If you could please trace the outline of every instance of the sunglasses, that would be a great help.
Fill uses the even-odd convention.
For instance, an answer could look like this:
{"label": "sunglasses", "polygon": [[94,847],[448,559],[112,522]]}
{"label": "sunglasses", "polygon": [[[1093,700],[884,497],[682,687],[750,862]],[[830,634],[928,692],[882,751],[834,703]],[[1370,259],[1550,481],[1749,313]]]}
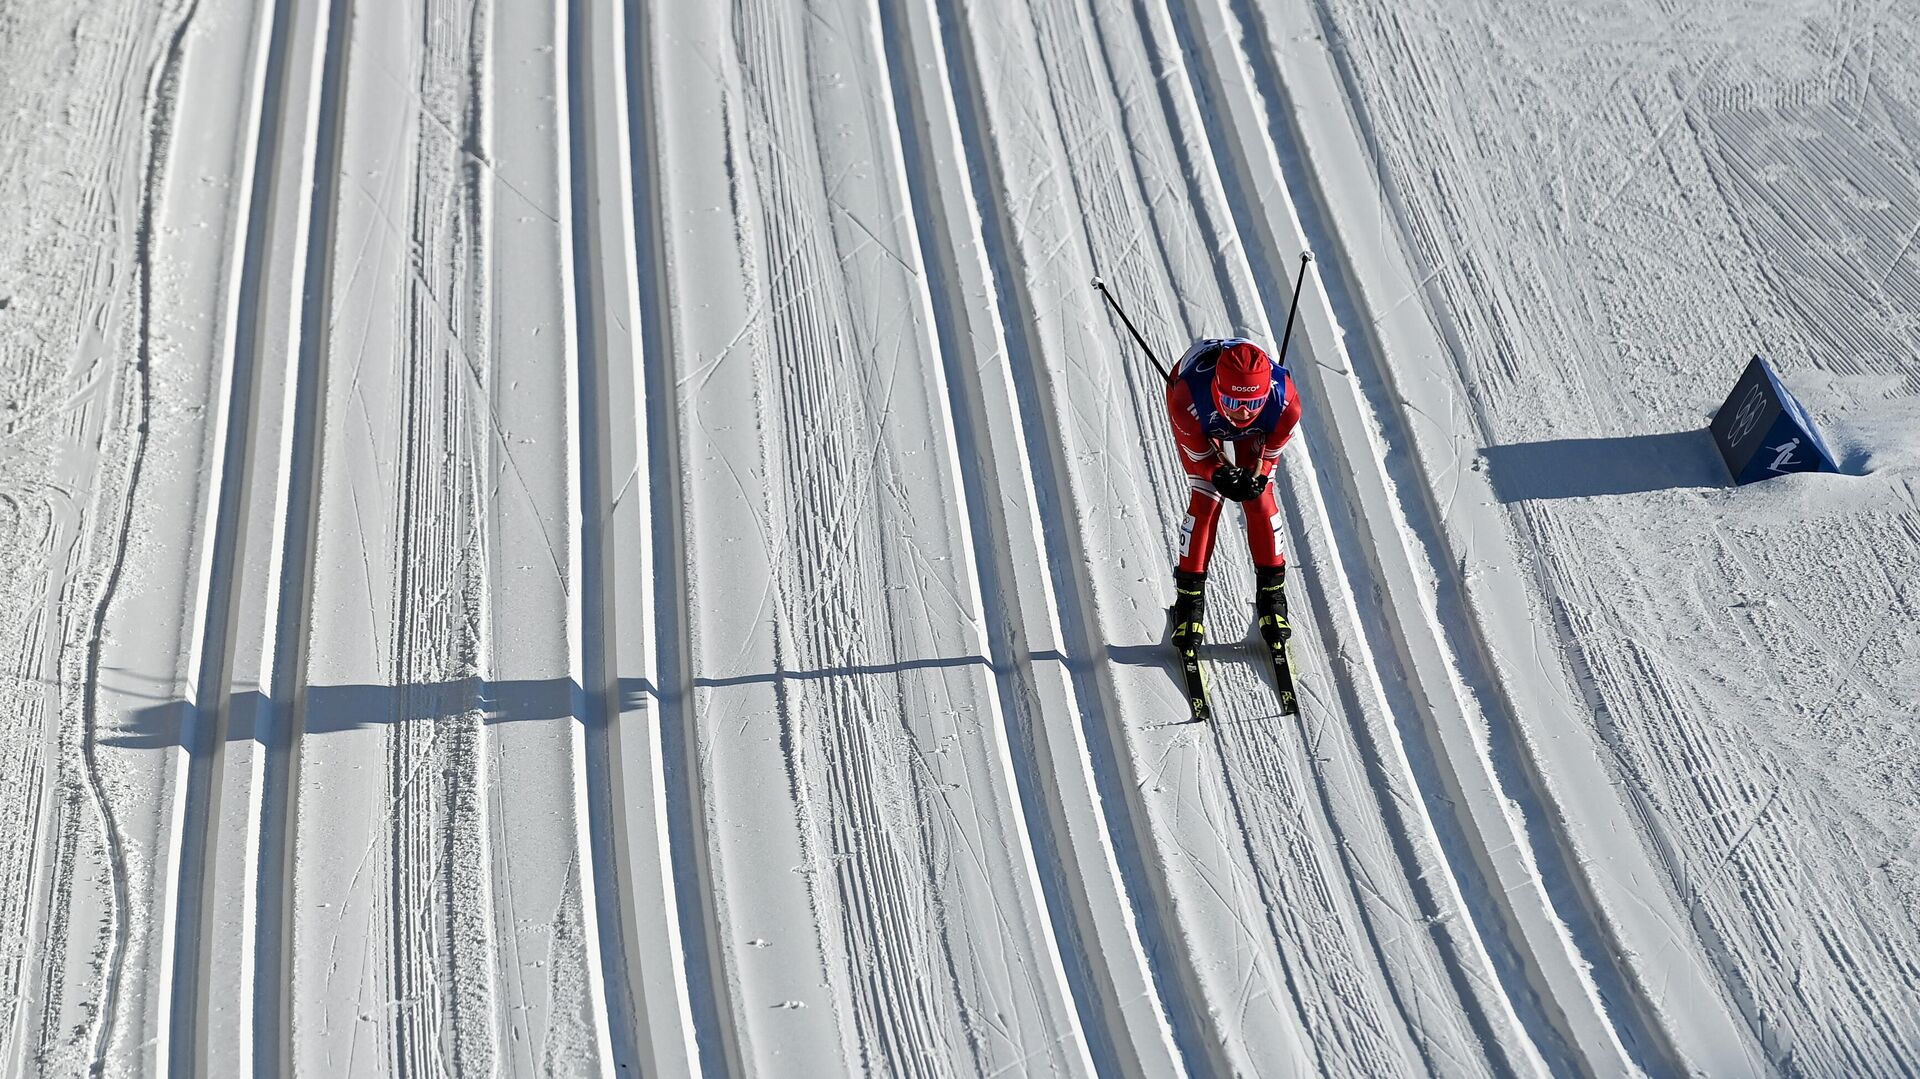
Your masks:
{"label": "sunglasses", "polygon": [[1237,413],[1253,411],[1263,406],[1267,399],[1266,395],[1254,398],[1220,397],[1219,402],[1222,411],[1229,413]]}

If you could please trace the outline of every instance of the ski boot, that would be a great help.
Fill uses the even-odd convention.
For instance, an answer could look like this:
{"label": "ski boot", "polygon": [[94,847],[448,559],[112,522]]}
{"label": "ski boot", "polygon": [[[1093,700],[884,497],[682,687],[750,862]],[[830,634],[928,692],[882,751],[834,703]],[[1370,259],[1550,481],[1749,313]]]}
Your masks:
{"label": "ski boot", "polygon": [[1291,637],[1291,628],[1287,618],[1287,609],[1284,588],[1286,565],[1274,567],[1257,567],[1255,607],[1260,635],[1270,649],[1278,649]]}
{"label": "ski boot", "polygon": [[1191,722],[1208,722],[1212,717],[1208,696],[1207,678],[1198,651],[1204,639],[1204,601],[1205,575],[1175,571],[1176,594],[1174,604],[1169,612],[1172,630],[1172,642],[1178,655],[1182,681],[1189,706]]}
{"label": "ski boot", "polygon": [[1268,650],[1274,673],[1276,691],[1282,715],[1298,715],[1296,688],[1287,643],[1292,631],[1287,619],[1284,588],[1285,564],[1275,567],[1256,567],[1256,595],[1255,604],[1259,630]]}
{"label": "ski boot", "polygon": [[1169,612],[1172,631],[1171,636],[1174,647],[1183,654],[1199,647],[1204,637],[1205,575],[1175,570],[1175,601]]}

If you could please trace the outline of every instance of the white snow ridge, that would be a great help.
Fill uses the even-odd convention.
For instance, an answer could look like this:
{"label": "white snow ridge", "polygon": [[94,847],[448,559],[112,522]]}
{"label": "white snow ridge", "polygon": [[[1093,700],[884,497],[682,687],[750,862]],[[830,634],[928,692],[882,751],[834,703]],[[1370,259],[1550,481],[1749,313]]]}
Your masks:
{"label": "white snow ridge", "polygon": [[[0,34],[0,1075],[1919,1076],[1920,1048],[1920,22],[1912,4],[1452,0],[6,0]],[[1158,375],[1088,281],[1101,278],[1163,360],[1201,337],[1245,336],[1277,350],[1305,251],[1313,252],[1287,360],[1304,409],[1277,470],[1299,711],[1286,714],[1256,630],[1248,550],[1230,506],[1207,586],[1210,723],[1190,718],[1166,616],[1188,491]],[[1839,455],[1841,470],[1734,487],[1706,425],[1753,354],[1779,369]]]}

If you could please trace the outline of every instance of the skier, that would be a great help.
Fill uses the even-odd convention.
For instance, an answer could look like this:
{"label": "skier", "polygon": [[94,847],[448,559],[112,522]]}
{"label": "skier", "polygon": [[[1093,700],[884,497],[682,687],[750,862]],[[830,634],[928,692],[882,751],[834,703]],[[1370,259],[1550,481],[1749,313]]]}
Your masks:
{"label": "skier", "polygon": [[1176,598],[1172,612],[1173,644],[1188,655],[1202,642],[1206,575],[1223,498],[1242,504],[1256,577],[1256,609],[1260,631],[1270,650],[1279,648],[1290,635],[1284,593],[1286,562],[1280,547],[1277,501],[1269,479],[1302,410],[1290,373],[1251,340],[1228,338],[1197,340],[1174,367],[1166,391],[1168,413],[1190,487],[1189,509],[1181,527],[1181,551],[1174,571]]}

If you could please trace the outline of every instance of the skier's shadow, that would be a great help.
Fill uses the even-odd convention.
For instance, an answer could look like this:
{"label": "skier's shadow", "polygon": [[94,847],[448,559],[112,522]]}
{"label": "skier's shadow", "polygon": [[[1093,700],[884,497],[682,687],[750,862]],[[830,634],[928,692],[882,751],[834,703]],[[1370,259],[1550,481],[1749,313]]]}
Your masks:
{"label": "skier's shadow", "polygon": [[[584,716],[591,725],[609,713],[626,714],[645,708],[656,695],[648,679],[620,678],[611,709],[597,707],[571,678],[492,680],[473,678],[397,685],[361,684],[307,686],[301,725],[302,736],[324,735],[397,725],[476,717],[486,724],[562,721]],[[1000,670],[981,655],[904,660],[890,663],[694,678],[693,689],[719,689],[752,685],[894,675],[949,668],[972,667]],[[151,749],[189,745],[189,725],[195,709],[186,700],[176,699],[140,708],[102,734],[101,744],[118,748]],[[261,740],[260,715],[274,716],[267,723],[285,722],[286,708],[271,709],[261,693],[250,691],[233,696],[226,721],[226,741]],[[1065,658],[1036,652],[1035,658]]]}
{"label": "skier's shadow", "polygon": [[[475,716],[487,724],[571,719],[577,715],[598,716],[572,678],[492,681],[468,678],[456,680],[398,685],[353,684],[308,686],[301,729],[304,735],[318,735]],[[155,749],[188,744],[188,724],[195,710],[185,700],[173,700],[139,709],[101,738],[102,744],[119,748]],[[255,740],[260,732],[256,718],[268,710],[260,692],[236,693],[228,709],[227,741]],[[622,713],[641,707],[652,690],[646,679],[620,679],[617,706]]]}
{"label": "skier's shadow", "polygon": [[[626,715],[647,708],[656,695],[648,679],[620,678],[611,708],[597,707],[570,677],[492,681],[472,676],[464,679],[396,685],[366,684],[313,685],[306,688],[300,728],[303,737],[474,717],[486,724],[569,721],[583,716],[588,724],[602,723],[608,714]],[[960,668],[977,668],[995,677],[1008,677],[1011,668],[979,655],[909,659],[888,663],[694,677],[692,690],[714,690],[762,684],[813,682],[844,678],[884,677]],[[101,733],[100,744],[117,748],[150,750],[178,746],[205,746],[204,735],[188,729],[196,714],[188,700],[174,699],[137,709]],[[285,730],[272,730],[272,724],[286,722],[287,708],[276,708],[258,692],[244,692],[232,698],[225,724],[227,741],[285,741]],[[1104,661],[1175,671],[1168,645],[1111,646],[1103,650]],[[1089,657],[1047,650],[1028,653],[1029,662],[1059,662],[1077,676],[1089,674],[1098,663]],[[1207,645],[1208,656],[1243,651],[1234,641]],[[669,691],[664,703],[675,704],[681,698]],[[268,716],[265,734],[260,720]]]}
{"label": "skier's shadow", "polygon": [[1501,503],[1643,493],[1670,489],[1727,486],[1727,475],[1708,429],[1611,437],[1561,439],[1483,447],[1480,452],[1496,496]]}

